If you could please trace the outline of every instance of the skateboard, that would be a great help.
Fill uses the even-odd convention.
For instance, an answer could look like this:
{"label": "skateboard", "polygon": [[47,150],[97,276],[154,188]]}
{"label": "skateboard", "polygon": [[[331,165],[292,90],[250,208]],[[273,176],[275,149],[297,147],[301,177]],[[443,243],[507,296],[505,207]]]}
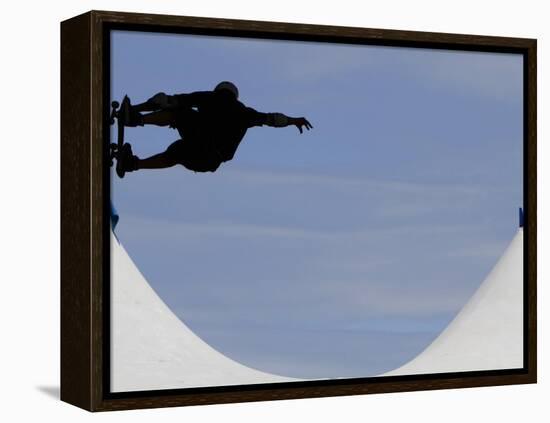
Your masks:
{"label": "skateboard", "polygon": [[122,105],[117,101],[113,101],[111,104],[110,124],[114,125],[116,120],[117,128],[117,143],[110,142],[110,166],[114,166],[114,159],[116,159],[116,172],[120,179],[124,177],[125,173],[118,155],[122,150],[124,143],[124,115],[126,111],[126,108],[130,106],[130,101],[126,95],[122,101]]}

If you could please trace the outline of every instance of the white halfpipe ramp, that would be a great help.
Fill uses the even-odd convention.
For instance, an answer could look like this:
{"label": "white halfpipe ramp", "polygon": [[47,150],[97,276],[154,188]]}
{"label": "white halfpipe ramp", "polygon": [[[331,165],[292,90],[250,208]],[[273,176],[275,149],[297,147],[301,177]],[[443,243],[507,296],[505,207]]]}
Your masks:
{"label": "white halfpipe ramp", "polygon": [[297,380],[261,372],[237,363],[212,348],[191,331],[168,307],[158,296],[150,286],[115,237],[111,233],[111,392],[118,392],[245,384],[283,382]]}
{"label": "white halfpipe ramp", "polygon": [[449,325],[422,353],[405,365],[383,375],[388,376],[484,370],[523,368],[523,229],[519,229],[513,240],[495,266],[470,300]]}

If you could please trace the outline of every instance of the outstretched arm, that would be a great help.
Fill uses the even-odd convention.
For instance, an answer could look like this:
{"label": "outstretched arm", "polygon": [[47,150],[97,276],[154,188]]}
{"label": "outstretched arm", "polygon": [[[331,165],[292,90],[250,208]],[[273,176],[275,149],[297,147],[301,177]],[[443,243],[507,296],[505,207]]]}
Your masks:
{"label": "outstretched arm", "polygon": [[168,95],[163,92],[159,92],[145,102],[134,106],[134,110],[139,112],[148,111],[156,111],[188,106],[188,107],[199,106],[212,95],[212,91],[198,91],[186,94]]}
{"label": "outstretched arm", "polygon": [[274,127],[284,127],[293,125],[297,127],[301,134],[304,127],[308,130],[314,127],[305,117],[290,117],[278,112],[274,113],[264,113],[258,112],[252,108],[248,108],[251,119],[250,126],[260,126],[264,125]]}
{"label": "outstretched arm", "polygon": [[304,117],[290,117],[285,115],[281,113],[267,113],[266,124],[267,126],[278,127],[284,127],[292,125],[296,126],[301,134],[303,131],[303,126],[308,130],[313,127],[308,120]]}

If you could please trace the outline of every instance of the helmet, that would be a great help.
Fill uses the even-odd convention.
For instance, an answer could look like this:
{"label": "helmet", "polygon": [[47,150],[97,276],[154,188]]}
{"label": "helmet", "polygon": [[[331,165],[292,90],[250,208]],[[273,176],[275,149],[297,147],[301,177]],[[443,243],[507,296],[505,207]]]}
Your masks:
{"label": "helmet", "polygon": [[226,90],[231,92],[235,97],[237,100],[239,95],[237,86],[236,85],[229,81],[223,81],[216,85],[216,86],[214,90],[217,91],[222,90]]}

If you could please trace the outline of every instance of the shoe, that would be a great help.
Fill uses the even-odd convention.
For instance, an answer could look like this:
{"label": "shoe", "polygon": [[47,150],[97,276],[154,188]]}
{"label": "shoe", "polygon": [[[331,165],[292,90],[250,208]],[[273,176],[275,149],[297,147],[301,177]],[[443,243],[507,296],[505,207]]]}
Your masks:
{"label": "shoe", "polygon": [[120,109],[120,116],[122,117],[122,121],[123,125],[129,127],[144,126],[143,119],[142,115],[139,112],[135,111],[131,104],[129,97],[125,96],[122,102]]}
{"label": "shoe", "polygon": [[132,149],[130,143],[125,143],[119,152],[117,152],[116,159],[117,159],[116,172],[119,177],[123,178],[126,172],[131,172],[137,170],[138,168],[137,164],[139,160],[137,156],[133,155]]}

